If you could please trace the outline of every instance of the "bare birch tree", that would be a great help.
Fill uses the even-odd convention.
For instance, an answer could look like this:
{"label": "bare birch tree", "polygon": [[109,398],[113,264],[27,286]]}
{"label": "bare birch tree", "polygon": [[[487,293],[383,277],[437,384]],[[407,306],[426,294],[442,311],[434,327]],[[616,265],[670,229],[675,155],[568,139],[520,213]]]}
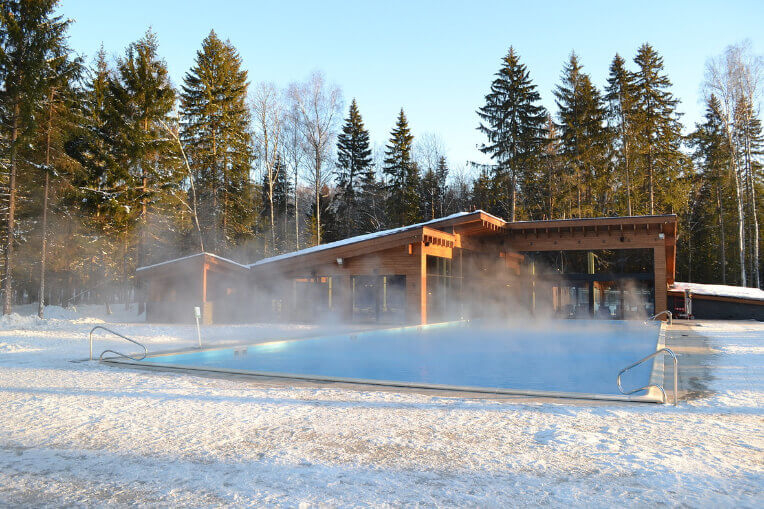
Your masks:
{"label": "bare birch tree", "polygon": [[316,244],[320,244],[322,236],[321,221],[321,190],[329,180],[331,173],[328,169],[330,157],[329,151],[332,146],[341,112],[343,106],[341,90],[336,85],[327,84],[322,72],[313,72],[305,82],[290,85],[288,93],[291,100],[299,115],[299,125],[305,141],[312,169],[309,179],[314,191]]}
{"label": "bare birch tree", "polygon": [[262,83],[257,87],[252,100],[252,109],[254,121],[255,139],[259,159],[266,177],[266,193],[270,210],[271,248],[275,253],[276,246],[274,194],[274,186],[279,176],[278,172],[283,171],[281,165],[276,164],[281,150],[282,134],[284,123],[283,108],[280,91],[271,83]]}
{"label": "bare birch tree", "polygon": [[291,174],[293,178],[293,197],[295,228],[295,250],[300,250],[300,224],[299,201],[299,177],[305,153],[305,145],[300,124],[300,114],[298,109],[293,104],[284,117],[284,131],[283,136],[284,140],[283,144],[286,163],[291,170]]}
{"label": "bare birch tree", "polygon": [[764,57],[752,53],[751,41],[747,40],[739,44],[731,47],[728,51],[732,51],[736,63],[735,68],[737,72],[736,81],[738,104],[735,111],[738,116],[738,125],[742,126],[739,143],[742,151],[742,163],[745,189],[752,223],[750,245],[751,243],[751,261],[754,287],[761,288],[761,282],[759,262],[759,226],[757,208],[756,183],[753,147],[753,133],[751,129],[759,113],[758,105],[760,90],[760,85],[764,76]]}
{"label": "bare birch tree", "polygon": [[[727,47],[723,54],[708,60],[706,65],[705,88],[707,96],[714,94],[719,98],[721,108],[719,113],[723,123],[726,137],[731,152],[730,171],[735,188],[738,224],[738,243],[741,285],[747,286],[748,282],[746,270],[746,212],[754,222],[753,237],[750,241],[754,244],[751,257],[755,285],[760,288],[760,273],[758,259],[759,229],[756,208],[755,185],[753,185],[750,140],[747,136],[737,136],[736,126],[749,125],[756,112],[755,108],[758,97],[762,71],[761,57],[752,54],[749,41]],[[746,199],[749,207],[746,211]],[[740,107],[741,104],[749,107]]]}
{"label": "bare birch tree", "polygon": [[733,50],[731,46],[722,55],[709,59],[706,64],[705,91],[708,99],[713,93],[718,97],[720,107],[718,112],[722,121],[727,142],[730,148],[730,166],[729,170],[735,187],[738,227],[738,244],[741,286],[746,286],[745,247],[745,214],[744,210],[741,168],[737,141],[734,135],[734,110],[737,102],[738,90],[736,83],[738,72],[736,58]]}

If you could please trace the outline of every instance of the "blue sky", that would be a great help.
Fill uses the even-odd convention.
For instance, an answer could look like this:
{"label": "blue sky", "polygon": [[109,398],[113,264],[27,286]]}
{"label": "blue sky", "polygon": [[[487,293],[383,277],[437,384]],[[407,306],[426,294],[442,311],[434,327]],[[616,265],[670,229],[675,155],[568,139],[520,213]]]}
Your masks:
{"label": "blue sky", "polygon": [[281,2],[237,1],[155,0],[151,1],[63,0],[58,11],[75,21],[70,31],[70,46],[90,59],[102,42],[108,54],[115,58],[150,25],[159,37],[161,54],[167,62],[174,84],[180,84],[204,38],[212,29],[235,45],[241,54],[251,82],[270,81],[282,86],[305,77],[313,70],[323,70],[329,80],[342,88],[347,105],[354,96],[375,144],[385,144],[400,107],[405,108],[414,136],[436,132],[445,145],[452,167],[483,157],[475,147],[482,142],[475,111],[481,104],[501,60],[511,44],[516,48],[538,86],[545,106],[555,112],[552,92],[570,52],[574,49],[597,85],[603,88],[611,60],[617,51],[630,63],[642,42],[650,42],[664,58],[666,70],[673,83],[685,126],[691,126],[703,116],[700,88],[706,58],[721,53],[726,46],[750,38],[756,53],[764,52],[762,33],[764,1],[681,1],[501,2],[413,1],[345,2],[326,0]]}

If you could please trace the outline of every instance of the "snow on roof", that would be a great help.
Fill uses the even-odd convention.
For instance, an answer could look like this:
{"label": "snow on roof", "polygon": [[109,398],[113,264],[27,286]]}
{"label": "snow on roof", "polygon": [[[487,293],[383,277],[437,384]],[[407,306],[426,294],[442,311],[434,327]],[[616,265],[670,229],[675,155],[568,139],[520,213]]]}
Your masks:
{"label": "snow on roof", "polygon": [[661,215],[643,215],[621,216],[606,216],[586,217],[542,220],[519,220],[509,223],[509,225],[529,223],[560,222],[573,222],[585,220],[623,220],[636,219],[653,218],[657,219],[676,218],[676,214],[663,214]]}
{"label": "snow on roof", "polygon": [[392,229],[361,235],[325,244],[318,245],[297,251],[262,259],[248,266],[251,267],[295,257],[322,251],[369,240],[402,232],[407,231],[461,217],[479,213],[482,213],[503,222],[503,220],[497,217],[480,210],[470,212],[461,212],[424,222]]}
{"label": "snow on roof", "polygon": [[670,290],[679,291],[690,290],[692,294],[723,297],[747,299],[764,301],[764,290],[756,288],[743,287],[726,285],[707,284],[680,282],[676,282],[671,286]]}
{"label": "snow on roof", "polygon": [[185,260],[199,256],[206,255],[231,264],[244,268],[248,268],[248,266],[214,254],[212,253],[202,252],[194,254],[154,264],[136,268],[136,272],[146,270],[152,268]]}

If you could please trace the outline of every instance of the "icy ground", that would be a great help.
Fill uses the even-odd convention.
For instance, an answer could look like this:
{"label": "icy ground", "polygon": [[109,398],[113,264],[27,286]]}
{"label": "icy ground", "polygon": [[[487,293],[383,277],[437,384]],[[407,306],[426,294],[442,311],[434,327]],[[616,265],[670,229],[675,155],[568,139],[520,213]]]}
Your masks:
{"label": "icy ground", "polygon": [[[87,357],[87,330],[105,320],[130,320],[136,317],[115,307],[116,314],[106,318],[101,307],[72,311],[50,308],[48,320],[14,315],[0,319],[0,506],[123,505],[201,506],[323,505],[360,506],[410,505],[479,506],[575,505],[596,507],[665,505],[761,507],[764,503],[764,324],[749,322],[708,322],[675,326],[673,341],[686,368],[681,380],[684,398],[679,407],[516,398],[508,400],[456,398],[438,395],[192,376],[187,374],[123,369],[94,362],[70,362]],[[113,327],[148,344],[151,351],[191,346],[197,341],[193,327],[119,323]],[[204,332],[206,342],[233,342],[312,333],[308,326],[209,326]],[[124,350],[124,343],[98,338],[96,352],[108,347]]]}

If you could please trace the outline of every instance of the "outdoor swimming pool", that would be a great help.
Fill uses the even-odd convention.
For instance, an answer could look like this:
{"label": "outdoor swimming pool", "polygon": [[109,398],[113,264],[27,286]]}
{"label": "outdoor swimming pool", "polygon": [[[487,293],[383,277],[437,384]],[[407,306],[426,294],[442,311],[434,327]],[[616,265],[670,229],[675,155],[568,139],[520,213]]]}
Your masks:
{"label": "outdoor swimming pool", "polygon": [[[615,399],[659,400],[658,391],[627,399],[619,393],[615,380],[619,370],[655,351],[660,341],[660,324],[624,321],[569,321],[565,320],[531,326],[510,327],[478,322],[461,322],[369,331],[357,333],[278,341],[242,346],[152,356],[139,363],[153,366],[325,380],[350,381],[393,385],[467,390],[471,389],[486,392],[592,397]],[[662,361],[648,362],[623,375],[623,388],[635,388],[662,381]]]}

